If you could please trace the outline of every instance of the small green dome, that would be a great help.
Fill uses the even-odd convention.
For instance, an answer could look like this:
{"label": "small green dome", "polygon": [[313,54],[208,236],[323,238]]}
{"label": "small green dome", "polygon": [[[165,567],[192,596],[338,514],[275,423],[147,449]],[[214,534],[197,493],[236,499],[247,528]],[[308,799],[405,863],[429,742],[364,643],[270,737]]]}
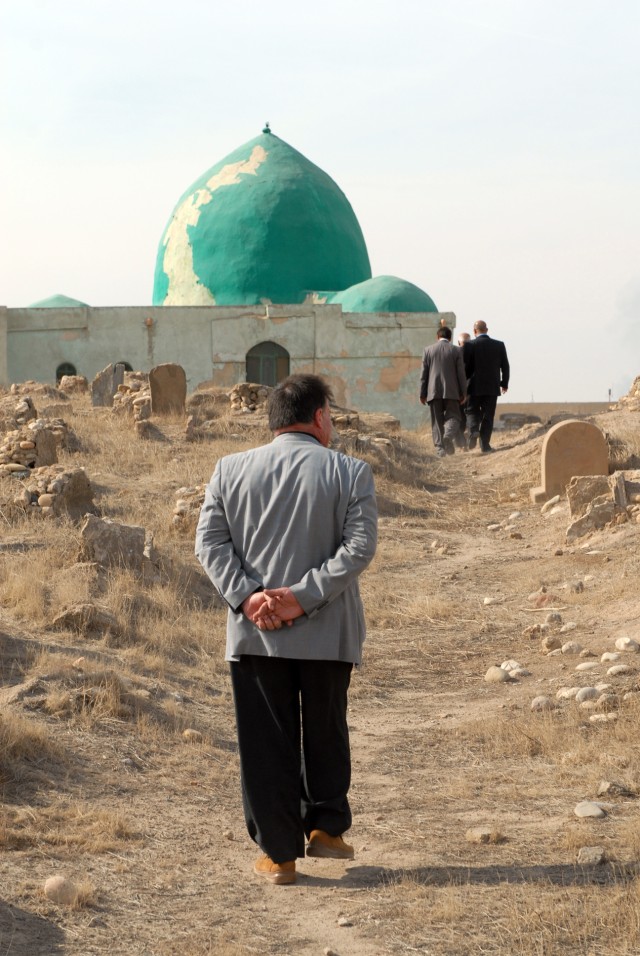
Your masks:
{"label": "small green dome", "polygon": [[83,308],[88,307],[87,304],[81,301],[61,294],[57,294],[31,304],[28,308]]}
{"label": "small green dome", "polygon": [[365,241],[359,223],[347,198],[331,178],[292,147],[265,128],[262,134],[240,147],[203,174],[179,199],[159,244],[153,294],[153,305],[230,305],[257,304],[264,300],[282,304],[302,302],[308,294],[320,289],[342,289],[370,278],[371,272]]}
{"label": "small green dome", "polygon": [[330,302],[342,304],[343,312],[438,312],[437,307],[429,295],[414,284],[394,276],[382,275],[361,282],[331,296]]}

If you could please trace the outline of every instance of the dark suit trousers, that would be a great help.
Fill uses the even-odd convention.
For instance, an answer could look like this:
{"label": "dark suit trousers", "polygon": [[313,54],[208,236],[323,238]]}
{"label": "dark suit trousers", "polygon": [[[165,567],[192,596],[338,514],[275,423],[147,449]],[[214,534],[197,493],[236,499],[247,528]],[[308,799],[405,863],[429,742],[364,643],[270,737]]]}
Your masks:
{"label": "dark suit trousers", "polygon": [[497,400],[497,395],[469,395],[467,405],[467,415],[469,426],[470,436],[480,436],[481,447],[489,446],[492,433]]}
{"label": "dark suit trousers", "polygon": [[305,840],[313,829],[321,829],[336,837],[351,827],[351,813],[347,796],[351,772],[349,737],[346,716],[347,700],[352,664],[340,661],[317,661],[243,655],[239,661],[230,663],[238,736],[243,804],[249,835],[274,862],[280,863],[304,856]]}
{"label": "dark suit trousers", "polygon": [[428,402],[431,417],[432,435],[434,446],[439,449],[445,449],[445,442],[452,441],[459,447],[464,447],[464,440],[462,432],[462,422],[461,407],[458,400],[434,398]]}

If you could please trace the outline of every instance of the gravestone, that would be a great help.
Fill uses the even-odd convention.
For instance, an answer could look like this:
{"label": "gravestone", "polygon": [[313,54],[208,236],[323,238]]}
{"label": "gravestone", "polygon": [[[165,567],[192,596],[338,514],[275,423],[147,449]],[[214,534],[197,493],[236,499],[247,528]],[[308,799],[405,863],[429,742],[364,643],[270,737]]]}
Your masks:
{"label": "gravestone", "polygon": [[113,404],[113,397],[117,390],[119,385],[123,383],[124,379],[124,365],[120,364],[114,365],[110,364],[94,376],[90,387],[91,395],[91,402],[94,407],[111,407]]}
{"label": "gravestone", "polygon": [[186,393],[187,389],[185,372],[181,365],[170,363],[165,363],[152,368],[149,374],[149,382],[151,393],[151,410],[153,414],[180,414],[185,412]]}
{"label": "gravestone", "polygon": [[607,442],[603,433],[595,424],[581,420],[565,420],[552,427],[545,437],[542,445],[541,486],[530,490],[530,495],[533,502],[544,502],[555,495],[564,493],[572,477],[588,475],[608,475],[609,471]]}

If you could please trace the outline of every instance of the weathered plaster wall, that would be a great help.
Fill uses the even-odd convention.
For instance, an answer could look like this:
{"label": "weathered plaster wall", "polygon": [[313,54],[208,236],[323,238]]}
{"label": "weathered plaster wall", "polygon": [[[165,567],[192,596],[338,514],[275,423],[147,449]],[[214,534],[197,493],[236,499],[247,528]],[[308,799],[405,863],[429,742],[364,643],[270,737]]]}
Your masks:
{"label": "weathered plaster wall", "polygon": [[[261,342],[273,341],[289,351],[291,371],[313,371],[329,378],[339,404],[367,411],[389,412],[399,418],[406,427],[417,427],[425,417],[418,395],[422,350],[434,341],[442,317],[453,328],[456,322],[453,313],[342,313],[341,305],[308,305],[224,307],[144,307],[45,309],[0,309],[0,383],[31,379],[54,383],[56,368],[64,362],[72,363],[79,373],[91,378],[110,362],[126,361],[135,369],[149,370],[155,364],[174,361],[184,366],[189,389],[208,379],[227,387],[244,380],[246,351]],[[4,341],[7,355],[4,367],[2,361]]]}

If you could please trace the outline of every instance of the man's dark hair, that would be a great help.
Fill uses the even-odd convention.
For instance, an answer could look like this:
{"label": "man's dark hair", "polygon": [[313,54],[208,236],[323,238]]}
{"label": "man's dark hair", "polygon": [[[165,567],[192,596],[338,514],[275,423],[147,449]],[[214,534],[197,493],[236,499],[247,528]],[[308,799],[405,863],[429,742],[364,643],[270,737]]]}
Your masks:
{"label": "man's dark hair", "polygon": [[450,341],[452,337],[452,332],[450,328],[446,326],[440,326],[437,331],[437,338],[440,339],[444,338]]}
{"label": "man's dark hair", "polygon": [[327,401],[331,402],[333,398],[331,389],[327,383],[318,376],[311,374],[295,374],[288,377],[278,384],[271,393],[268,400],[268,419],[270,431],[274,431],[298,424],[310,424],[316,411],[324,407]]}

